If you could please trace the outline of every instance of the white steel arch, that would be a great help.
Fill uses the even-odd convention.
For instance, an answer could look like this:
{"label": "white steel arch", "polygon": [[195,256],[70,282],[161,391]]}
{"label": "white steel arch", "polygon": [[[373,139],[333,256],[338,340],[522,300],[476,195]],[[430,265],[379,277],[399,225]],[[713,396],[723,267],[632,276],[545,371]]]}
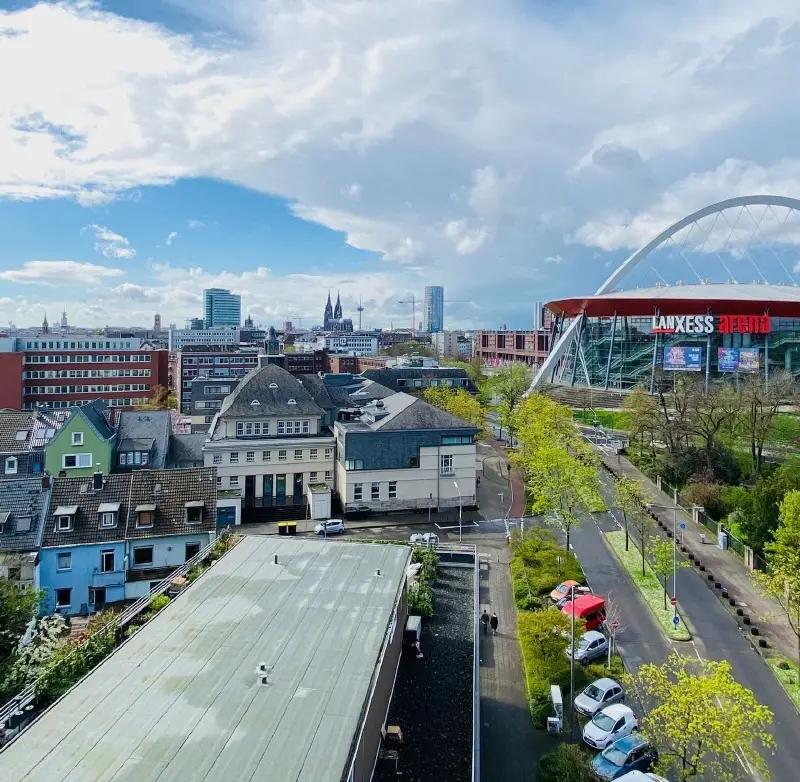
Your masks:
{"label": "white steel arch", "polygon": [[[793,210],[800,211],[800,199],[788,197],[762,194],[735,197],[714,203],[692,213],[670,225],[645,245],[630,255],[606,280],[596,291],[595,296],[610,292],[617,283],[628,274],[654,250],[689,225],[708,216],[733,208],[755,205],[784,207]],[[543,385],[566,351],[575,337],[581,318],[575,318],[559,338],[534,376],[526,395]]]}

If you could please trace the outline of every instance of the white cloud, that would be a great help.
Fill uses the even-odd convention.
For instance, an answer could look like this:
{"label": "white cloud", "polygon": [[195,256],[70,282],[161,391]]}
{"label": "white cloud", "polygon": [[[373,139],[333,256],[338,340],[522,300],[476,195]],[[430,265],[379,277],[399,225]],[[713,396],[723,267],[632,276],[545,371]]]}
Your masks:
{"label": "white cloud", "polygon": [[136,253],[135,249],[131,247],[128,239],[104,226],[96,224],[91,224],[84,227],[83,231],[93,233],[95,240],[95,250],[107,258],[124,259],[131,259],[135,257]]}
{"label": "white cloud", "polygon": [[100,284],[104,278],[118,277],[124,274],[123,270],[101,266],[93,263],[67,260],[32,260],[24,263],[20,268],[7,270],[0,272],[0,279],[16,283],[58,286],[81,284],[91,285]]}
{"label": "white cloud", "polygon": [[190,218],[187,222],[188,227],[193,230],[201,229],[206,227],[205,222],[199,219],[194,218]]}
{"label": "white cloud", "polygon": [[167,246],[171,246],[175,240],[176,239],[178,238],[178,232],[174,231],[173,231],[168,234],[166,241]]}
{"label": "white cloud", "polygon": [[564,259],[561,255],[557,254],[556,255],[548,256],[544,259],[545,263],[558,265],[564,262]]}

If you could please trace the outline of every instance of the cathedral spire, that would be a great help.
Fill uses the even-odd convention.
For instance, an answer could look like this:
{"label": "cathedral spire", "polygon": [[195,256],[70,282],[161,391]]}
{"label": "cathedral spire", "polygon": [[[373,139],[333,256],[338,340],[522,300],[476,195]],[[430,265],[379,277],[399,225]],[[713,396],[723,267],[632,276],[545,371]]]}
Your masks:
{"label": "cathedral spire", "polygon": [[334,314],[333,312],[334,319],[342,319],[343,315],[342,314],[342,308],[340,300],[340,294],[337,289],[337,297],[336,304],[334,310]]}
{"label": "cathedral spire", "polygon": [[333,318],[333,311],[330,294],[330,288],[328,294],[327,301],[325,306],[324,313],[323,325],[326,330],[328,329]]}

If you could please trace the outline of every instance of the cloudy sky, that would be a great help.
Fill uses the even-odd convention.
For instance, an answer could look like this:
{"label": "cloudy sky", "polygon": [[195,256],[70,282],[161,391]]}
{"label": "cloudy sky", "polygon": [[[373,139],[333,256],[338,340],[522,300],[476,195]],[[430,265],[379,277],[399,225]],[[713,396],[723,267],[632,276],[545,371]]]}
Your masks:
{"label": "cloudy sky", "polygon": [[627,253],[691,210],[733,195],[762,192],[796,196],[800,191],[799,103],[794,99],[800,64],[800,7],[796,2],[723,0],[686,3],[423,0],[198,0],[75,2],[0,2],[0,324],[31,325],[66,308],[72,322],[88,325],[149,323],[158,311],[166,324],[199,314],[202,288],[221,285],[240,293],[257,322],[318,321],[328,288],[341,290],[346,315],[363,299],[365,325],[407,325],[411,309],[397,300],[420,297],[425,284],[445,284],[447,326],[530,327],[532,301],[592,291]]}

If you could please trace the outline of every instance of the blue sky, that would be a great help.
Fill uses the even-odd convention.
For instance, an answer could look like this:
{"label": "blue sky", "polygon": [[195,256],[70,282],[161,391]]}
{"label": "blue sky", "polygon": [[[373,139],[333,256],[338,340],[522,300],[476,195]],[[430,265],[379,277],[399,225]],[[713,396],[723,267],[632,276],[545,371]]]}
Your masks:
{"label": "blue sky", "polygon": [[341,289],[346,314],[363,299],[366,325],[408,324],[408,306],[397,303],[432,283],[445,285],[447,326],[530,326],[533,301],[589,292],[630,252],[672,221],[707,203],[745,193],[799,194],[800,162],[790,128],[797,127],[797,103],[790,100],[798,67],[800,11],[793,2],[712,0],[692,6],[625,2],[571,4],[502,0],[494,3],[358,0],[239,0],[229,3],[195,0],[36,3],[0,1],[0,71],[15,77],[0,81],[0,323],[33,324],[66,308],[72,322],[88,325],[150,323],[156,311],[169,323],[198,314],[202,288],[218,284],[240,292],[256,320],[265,324],[320,313],[328,288]]}

